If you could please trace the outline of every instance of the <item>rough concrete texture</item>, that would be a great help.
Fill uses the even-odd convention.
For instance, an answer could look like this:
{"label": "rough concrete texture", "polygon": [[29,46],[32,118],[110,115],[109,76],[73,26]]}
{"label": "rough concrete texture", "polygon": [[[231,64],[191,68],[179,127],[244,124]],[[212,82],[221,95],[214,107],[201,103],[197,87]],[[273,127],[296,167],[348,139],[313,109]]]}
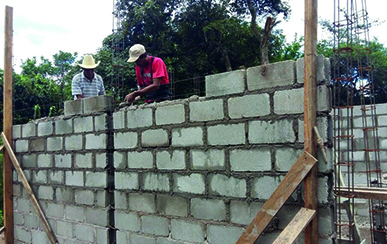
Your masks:
{"label": "rough concrete texture", "polygon": [[[76,101],[71,101],[66,105],[68,110],[70,104],[84,105],[85,111],[69,116],[60,117],[14,126],[14,143],[16,154],[60,243],[104,244],[111,243],[110,237],[114,235],[118,243],[186,244],[191,243],[235,243],[247,224],[252,220],[302,152],[303,144],[303,118],[302,83],[297,83],[300,60],[267,65],[264,77],[261,73],[263,67],[257,67],[209,76],[206,80],[207,96],[122,108],[109,112],[108,99],[104,96]],[[18,243],[46,243],[42,225],[36,223],[36,216],[22,187],[19,177],[14,173],[15,223],[15,236]],[[332,234],[331,221],[329,214],[332,185],[332,164],[319,163],[319,182],[318,191],[321,216],[320,234],[323,239]],[[318,121],[320,132],[328,146],[331,140],[331,124],[327,115],[330,109],[329,90],[320,82],[318,102],[320,110]],[[274,226],[272,232],[262,236],[259,242],[270,243],[286,225],[302,201],[302,193],[296,192],[279,214],[279,224]],[[379,121],[387,128],[382,116]],[[383,138],[381,144],[387,143],[387,138]],[[115,206],[114,211],[109,209],[110,204]],[[365,155],[355,155],[360,160]]]}
{"label": "rough concrete texture", "polygon": [[[296,68],[295,61],[286,61],[278,63],[270,64],[263,66],[252,67],[247,69],[247,87],[249,91],[251,91],[263,89],[291,85],[295,83],[296,77]],[[262,69],[265,69],[264,75],[262,75]]]}
{"label": "rough concrete texture", "polygon": [[218,74],[206,76],[205,80],[206,94],[207,97],[223,96],[224,95],[241,93],[245,91],[246,70],[238,70],[235,71]]}

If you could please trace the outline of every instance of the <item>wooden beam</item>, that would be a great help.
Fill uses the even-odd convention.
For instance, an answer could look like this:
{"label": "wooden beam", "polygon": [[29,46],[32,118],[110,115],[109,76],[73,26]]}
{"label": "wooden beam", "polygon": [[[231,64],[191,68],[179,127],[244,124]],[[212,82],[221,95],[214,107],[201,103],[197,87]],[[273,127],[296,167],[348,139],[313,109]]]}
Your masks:
{"label": "wooden beam", "polygon": [[[305,22],[304,69],[304,149],[316,158],[317,156],[317,148],[316,137],[313,132],[313,127],[317,125],[317,0],[305,0]],[[312,209],[317,211],[318,207],[318,197],[317,192],[318,186],[317,171],[318,173],[317,165],[314,166],[305,180],[305,208]],[[305,231],[305,244],[318,244],[318,219],[316,216],[308,226]]]}
{"label": "wooden beam", "polygon": [[351,188],[351,190],[350,194],[349,194],[347,189],[339,188],[341,189],[335,188],[334,193],[342,197],[347,198],[351,197],[363,199],[382,200],[387,200],[387,189],[376,188],[374,191],[372,187],[368,187],[370,188],[363,188],[359,189],[357,188],[353,189],[353,192]]}
{"label": "wooden beam", "polygon": [[315,210],[310,210],[305,208],[301,208],[284,230],[281,233],[272,244],[293,244],[298,238],[301,233],[306,227],[312,219],[315,216],[316,212]]}
{"label": "wooden beam", "polygon": [[[4,72],[3,95],[3,131],[6,138],[12,142],[13,107],[12,104],[13,91],[12,70],[12,48],[13,26],[13,7],[5,6],[5,24],[4,55]],[[4,214],[5,236],[5,243],[14,243],[14,229],[13,206],[13,183],[12,164],[8,152],[4,152],[3,157],[3,202]]]}
{"label": "wooden beam", "polygon": [[302,181],[311,169],[315,164],[317,160],[307,152],[303,152],[303,153],[289,171],[280,184],[263,206],[260,210],[256,216],[243,233],[236,243],[239,244],[253,244],[259,237],[273,218]]}
{"label": "wooden beam", "polygon": [[4,145],[17,172],[27,193],[36,212],[38,216],[42,223],[49,240],[53,244],[57,244],[58,242],[40,206],[25,176],[15,155],[4,133],[2,131],[1,135]]}

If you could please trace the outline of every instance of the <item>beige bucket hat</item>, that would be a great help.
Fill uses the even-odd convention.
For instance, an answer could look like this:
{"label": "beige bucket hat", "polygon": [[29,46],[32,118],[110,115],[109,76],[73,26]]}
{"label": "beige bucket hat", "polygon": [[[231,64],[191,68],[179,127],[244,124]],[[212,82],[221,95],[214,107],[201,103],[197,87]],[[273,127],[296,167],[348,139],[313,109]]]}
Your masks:
{"label": "beige bucket hat", "polygon": [[83,58],[82,64],[77,64],[81,67],[85,69],[95,69],[100,63],[100,61],[97,62],[99,63],[95,63],[95,61],[92,55],[85,55],[84,60]]}
{"label": "beige bucket hat", "polygon": [[142,54],[146,53],[145,47],[143,45],[139,44],[134,44],[129,50],[129,56],[130,56],[127,62],[135,62]]}

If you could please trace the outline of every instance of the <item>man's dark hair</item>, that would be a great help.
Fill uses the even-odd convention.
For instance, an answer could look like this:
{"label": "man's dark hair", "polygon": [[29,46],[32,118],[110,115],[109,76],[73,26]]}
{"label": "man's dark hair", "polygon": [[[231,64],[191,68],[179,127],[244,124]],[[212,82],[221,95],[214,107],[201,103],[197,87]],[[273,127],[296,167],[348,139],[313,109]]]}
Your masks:
{"label": "man's dark hair", "polygon": [[138,59],[142,59],[147,57],[147,53],[146,52],[144,53],[141,55],[140,55]]}

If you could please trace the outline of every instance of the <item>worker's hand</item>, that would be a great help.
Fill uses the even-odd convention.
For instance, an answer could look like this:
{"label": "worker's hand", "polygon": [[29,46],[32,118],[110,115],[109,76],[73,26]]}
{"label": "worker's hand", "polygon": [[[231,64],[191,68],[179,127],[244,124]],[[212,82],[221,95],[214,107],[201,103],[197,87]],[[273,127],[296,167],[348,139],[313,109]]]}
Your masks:
{"label": "worker's hand", "polygon": [[131,93],[127,95],[126,94],[125,101],[126,102],[130,104],[132,104],[134,101],[136,97],[135,97],[134,93]]}

